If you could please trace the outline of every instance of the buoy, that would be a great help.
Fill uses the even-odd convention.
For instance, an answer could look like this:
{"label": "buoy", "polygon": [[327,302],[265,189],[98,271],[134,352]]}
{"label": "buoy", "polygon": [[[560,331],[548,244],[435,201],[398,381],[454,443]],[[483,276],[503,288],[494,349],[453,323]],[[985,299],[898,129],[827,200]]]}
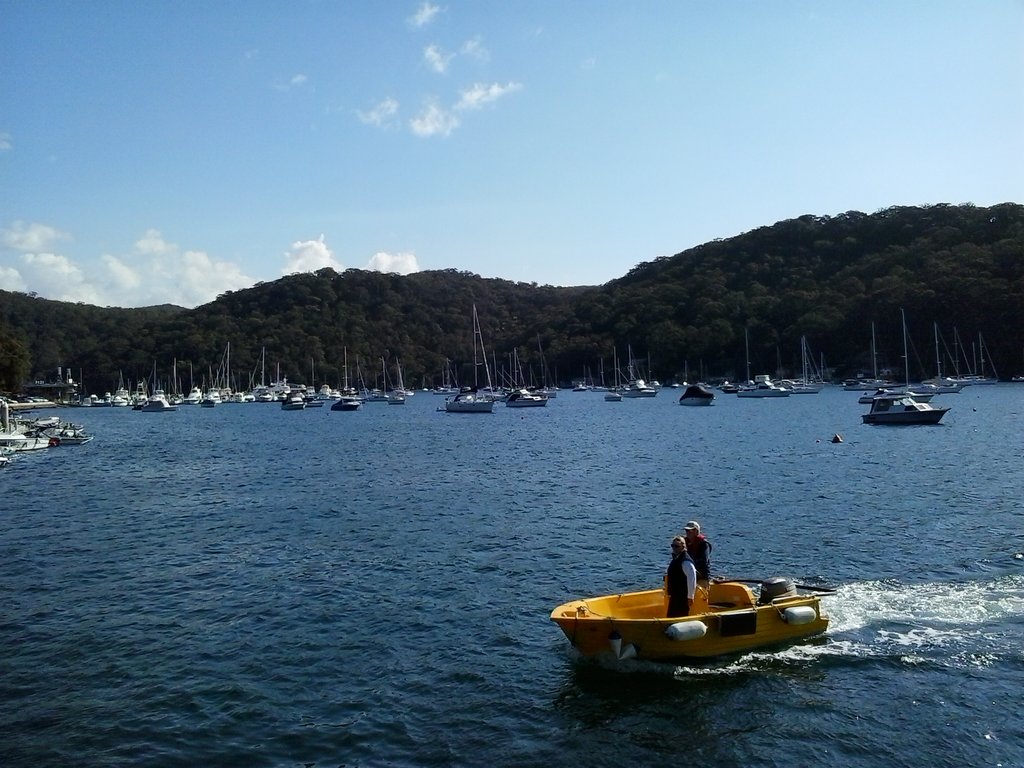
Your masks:
{"label": "buoy", "polygon": [[835,434],[834,434],[831,441],[833,444],[842,443],[843,441],[842,437],[837,433]]}
{"label": "buoy", "polygon": [[794,625],[800,625],[810,623],[817,618],[817,612],[812,606],[793,606],[782,610],[782,618],[786,623]]}
{"label": "buoy", "polygon": [[689,620],[675,623],[667,627],[664,634],[670,639],[676,641],[688,640],[701,638],[706,634],[707,628],[703,622],[695,620]]}

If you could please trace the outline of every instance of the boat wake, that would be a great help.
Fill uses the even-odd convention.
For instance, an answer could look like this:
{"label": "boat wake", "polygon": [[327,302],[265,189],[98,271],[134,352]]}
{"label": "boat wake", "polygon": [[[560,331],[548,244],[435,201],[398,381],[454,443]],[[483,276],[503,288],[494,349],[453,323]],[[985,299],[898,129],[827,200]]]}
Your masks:
{"label": "boat wake", "polygon": [[678,677],[740,674],[770,668],[801,666],[828,661],[867,661],[909,666],[932,666],[950,668],[986,667],[1004,660],[1023,661],[1022,640],[1024,633],[1024,575],[1008,575],[989,580],[912,585],[886,581],[859,582],[841,586],[823,605],[832,619],[825,636],[775,651],[758,651],[714,664],[678,667],[675,672]]}

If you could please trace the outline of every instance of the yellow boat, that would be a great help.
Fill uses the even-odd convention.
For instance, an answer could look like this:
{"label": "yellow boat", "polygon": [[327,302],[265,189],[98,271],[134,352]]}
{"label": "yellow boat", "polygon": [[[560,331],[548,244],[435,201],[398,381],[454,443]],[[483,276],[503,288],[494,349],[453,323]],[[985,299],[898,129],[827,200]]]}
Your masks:
{"label": "yellow boat", "polygon": [[773,577],[760,582],[757,596],[746,580],[718,581],[697,588],[690,616],[666,618],[667,596],[663,589],[586,598],[565,603],[552,610],[551,619],[560,627],[572,644],[585,657],[609,655],[618,659],[669,660],[703,658],[739,653],[762,647],[776,646],[824,633],[830,621],[821,606],[821,596],[835,593],[831,588],[796,585],[787,578]]}

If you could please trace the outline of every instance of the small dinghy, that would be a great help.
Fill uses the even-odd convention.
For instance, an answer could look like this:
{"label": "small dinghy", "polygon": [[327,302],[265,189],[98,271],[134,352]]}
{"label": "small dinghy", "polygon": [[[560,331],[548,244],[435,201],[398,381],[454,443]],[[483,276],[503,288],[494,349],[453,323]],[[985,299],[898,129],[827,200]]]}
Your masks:
{"label": "small dinghy", "polygon": [[787,578],[773,577],[760,582],[758,594],[743,580],[713,581],[706,587],[698,587],[691,614],[684,617],[666,617],[668,595],[661,589],[586,598],[569,602],[555,608],[550,617],[558,625],[575,648],[585,657],[609,656],[616,659],[638,659],[662,661],[704,658],[746,652],[758,648],[776,646],[821,634],[827,629],[829,619],[822,609],[820,597],[834,593],[835,589],[795,584]]}

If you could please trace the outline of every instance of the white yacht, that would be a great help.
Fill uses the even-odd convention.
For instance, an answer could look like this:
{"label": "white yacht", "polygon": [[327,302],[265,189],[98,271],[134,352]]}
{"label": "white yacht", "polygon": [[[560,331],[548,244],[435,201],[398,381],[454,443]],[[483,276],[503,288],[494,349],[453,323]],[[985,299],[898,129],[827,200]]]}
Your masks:
{"label": "white yacht", "polygon": [[547,405],[547,398],[523,388],[512,391],[505,400],[506,407],[535,407]]}
{"label": "white yacht", "polygon": [[177,410],[177,406],[169,403],[163,390],[157,389],[138,410],[145,412],[169,412]]}
{"label": "white yacht", "polygon": [[768,374],[760,374],[755,377],[753,382],[743,387],[736,393],[737,397],[748,398],[787,397],[790,395],[790,391],[779,386],[773,382]]}

